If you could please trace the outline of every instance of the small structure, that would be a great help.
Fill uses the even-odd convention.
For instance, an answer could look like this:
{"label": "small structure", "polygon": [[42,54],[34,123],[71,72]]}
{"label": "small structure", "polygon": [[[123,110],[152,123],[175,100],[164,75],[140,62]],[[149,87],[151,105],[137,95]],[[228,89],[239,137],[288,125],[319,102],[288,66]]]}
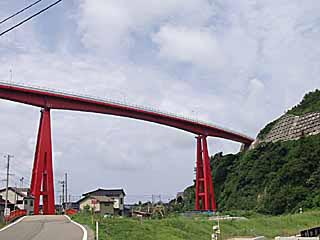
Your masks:
{"label": "small structure", "polygon": [[136,218],[142,219],[143,218],[151,218],[152,214],[151,213],[135,210],[133,210],[131,214],[131,217]]}
{"label": "small structure", "polygon": [[123,189],[98,189],[93,191],[83,194],[83,198],[78,201],[80,210],[85,210],[86,207],[90,207],[88,208],[95,210],[93,211],[102,215],[123,216],[124,212],[124,201],[125,193]]}
{"label": "small structure", "polygon": [[[8,190],[8,203],[10,203],[10,209],[13,210],[17,209],[22,210],[26,210],[28,215],[33,214],[34,208],[34,198],[31,196],[29,188],[21,188],[9,187]],[[6,188],[2,188],[4,189],[0,189],[0,195],[4,200],[6,196]]]}
{"label": "small structure", "polygon": [[317,227],[313,228],[301,231],[300,233],[301,237],[319,237],[320,235],[320,227]]}

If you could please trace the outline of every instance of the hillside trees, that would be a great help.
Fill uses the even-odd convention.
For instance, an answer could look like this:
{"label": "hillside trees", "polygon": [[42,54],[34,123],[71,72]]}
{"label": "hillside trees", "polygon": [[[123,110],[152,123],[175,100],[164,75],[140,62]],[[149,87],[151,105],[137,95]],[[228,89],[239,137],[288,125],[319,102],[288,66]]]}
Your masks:
{"label": "hillside trees", "polygon": [[265,143],[260,145],[255,149],[251,150],[244,154],[230,155],[223,156],[219,154],[213,157],[213,180],[215,184],[216,195],[219,208],[225,210],[237,209],[254,210],[261,213],[270,214],[281,214],[287,212],[294,212],[300,207],[313,208],[319,206],[320,202],[315,199],[320,199],[319,191],[320,183],[320,169],[319,165],[320,155],[320,135],[308,137],[296,141],[292,141],[272,143]]}

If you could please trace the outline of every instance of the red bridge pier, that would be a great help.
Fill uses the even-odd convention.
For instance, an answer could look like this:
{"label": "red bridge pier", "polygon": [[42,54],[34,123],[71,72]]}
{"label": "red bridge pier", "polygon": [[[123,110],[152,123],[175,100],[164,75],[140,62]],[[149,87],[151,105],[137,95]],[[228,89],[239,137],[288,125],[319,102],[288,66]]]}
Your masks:
{"label": "red bridge pier", "polygon": [[37,143],[32,174],[31,187],[31,193],[34,197],[34,214],[39,215],[40,197],[42,194],[43,210],[43,215],[51,215],[55,214],[54,184],[53,179],[52,154],[51,129],[50,112],[49,107],[41,110],[41,115],[38,133]]}
{"label": "red bridge pier", "polygon": [[207,136],[201,135],[197,137],[197,152],[196,175],[196,195],[195,210],[200,211],[198,210],[209,211],[216,211],[216,205],[213,186],[211,169],[207,143]]}

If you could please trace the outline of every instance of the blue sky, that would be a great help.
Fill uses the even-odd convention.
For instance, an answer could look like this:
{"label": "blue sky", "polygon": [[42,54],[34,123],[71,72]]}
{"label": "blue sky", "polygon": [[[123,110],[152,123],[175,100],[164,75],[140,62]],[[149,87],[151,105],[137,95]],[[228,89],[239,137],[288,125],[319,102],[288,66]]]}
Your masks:
{"label": "blue sky", "polygon": [[[118,0],[66,0],[50,11],[6,35],[0,38],[0,79],[10,80],[9,71],[13,69],[13,81],[89,94],[101,97],[109,97],[140,104],[208,121],[255,137],[263,126],[300,101],[304,93],[319,87],[320,37],[320,2],[315,0],[304,1],[292,0],[241,0],[237,1],[227,0],[136,0],[132,1]],[[166,127],[122,118],[72,112],[61,112],[53,111],[52,118],[56,183],[67,170],[70,176],[70,188],[73,195],[79,195],[96,187],[124,187],[129,195],[165,193],[172,196],[192,183],[195,160],[195,140],[193,135]],[[39,109],[0,100],[1,118],[0,152],[14,154],[12,183],[22,176],[28,179],[31,172],[39,114]],[[226,153],[238,151],[240,145],[223,140],[210,139],[209,146],[211,154],[222,151]],[[0,2],[0,17],[4,18],[32,1],[28,0],[11,0]],[[39,6],[6,24],[0,26],[1,31],[53,1],[44,0]],[[0,164],[0,175],[4,172],[4,162]]]}

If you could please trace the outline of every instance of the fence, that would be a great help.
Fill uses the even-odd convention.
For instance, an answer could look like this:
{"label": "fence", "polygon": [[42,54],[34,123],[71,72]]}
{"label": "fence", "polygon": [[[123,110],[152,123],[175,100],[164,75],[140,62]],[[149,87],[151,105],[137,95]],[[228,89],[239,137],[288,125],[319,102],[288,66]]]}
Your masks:
{"label": "fence", "polygon": [[15,211],[11,211],[9,216],[6,216],[5,219],[6,222],[10,222],[20,217],[27,215],[27,211],[25,210],[13,210]]}

